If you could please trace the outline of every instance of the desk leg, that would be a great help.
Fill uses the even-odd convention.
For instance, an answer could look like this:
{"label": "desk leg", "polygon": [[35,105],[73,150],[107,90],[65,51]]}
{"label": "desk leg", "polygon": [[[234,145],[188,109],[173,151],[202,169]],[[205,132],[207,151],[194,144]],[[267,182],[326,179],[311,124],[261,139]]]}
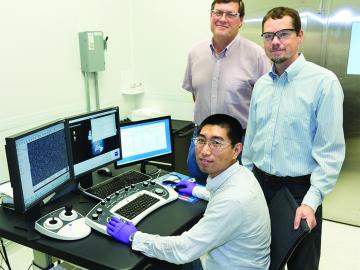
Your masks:
{"label": "desk leg", "polygon": [[49,268],[53,267],[52,258],[51,256],[36,250],[33,250],[33,258],[34,256],[33,263],[33,268],[34,270],[38,270],[40,266],[40,269],[51,269]]}

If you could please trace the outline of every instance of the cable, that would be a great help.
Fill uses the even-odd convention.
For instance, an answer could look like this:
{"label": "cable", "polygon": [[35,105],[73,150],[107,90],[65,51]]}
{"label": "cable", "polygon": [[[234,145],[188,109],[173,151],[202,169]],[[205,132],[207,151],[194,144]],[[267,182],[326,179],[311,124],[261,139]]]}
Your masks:
{"label": "cable", "polygon": [[[162,170],[161,169],[157,169],[156,171],[150,174],[147,175],[152,176],[154,176],[156,178],[158,178],[159,177]],[[155,176],[156,175],[156,177]]]}
{"label": "cable", "polygon": [[3,239],[1,237],[0,239],[3,252],[3,254],[2,255],[5,261],[6,265],[7,265],[9,270],[11,270],[11,268],[9,260],[7,254],[6,249],[4,245]]}
{"label": "cable", "polygon": [[31,270],[30,269],[33,264],[34,263],[31,263],[28,268],[27,270]]}
{"label": "cable", "polygon": [[5,261],[5,258],[2,252],[3,251],[0,251],[2,258],[3,261]]}

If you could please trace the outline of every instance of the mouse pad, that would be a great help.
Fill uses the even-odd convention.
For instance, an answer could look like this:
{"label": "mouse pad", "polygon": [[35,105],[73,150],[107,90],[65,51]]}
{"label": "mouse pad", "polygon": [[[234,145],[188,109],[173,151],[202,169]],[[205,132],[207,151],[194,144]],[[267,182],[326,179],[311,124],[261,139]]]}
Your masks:
{"label": "mouse pad", "polygon": [[[169,187],[174,188],[177,183],[181,181],[186,181],[195,182],[195,179],[183,174],[176,172],[171,172],[167,174],[159,178],[159,179],[164,186],[168,186]],[[194,203],[200,200],[199,198],[192,196],[187,195],[180,192],[177,194],[179,194],[178,198],[182,200],[190,203]],[[196,185],[204,187],[202,186],[204,185],[197,184]]]}

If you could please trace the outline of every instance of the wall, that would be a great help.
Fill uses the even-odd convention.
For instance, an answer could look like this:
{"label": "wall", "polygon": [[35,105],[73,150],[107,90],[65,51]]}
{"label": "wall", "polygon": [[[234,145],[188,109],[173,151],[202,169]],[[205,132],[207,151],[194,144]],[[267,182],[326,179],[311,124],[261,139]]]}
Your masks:
{"label": "wall", "polygon": [[206,0],[196,0],[172,1],[171,6],[160,0],[150,1],[141,0],[134,2],[134,61],[136,80],[143,82],[146,93],[144,96],[139,97],[141,106],[146,108],[150,108],[166,114],[171,114],[173,118],[188,120],[193,120],[193,103],[191,94],[181,88],[186,65],[188,51],[194,43],[210,37],[211,33],[209,27],[210,5],[212,1]]}
{"label": "wall", "polygon": [[132,9],[132,0],[126,0],[80,0],[76,1],[66,0],[60,1],[38,0],[29,1],[14,0],[10,1],[1,1],[0,18],[0,23],[2,31],[0,75],[1,74],[0,86],[1,92],[0,109],[0,182],[8,179],[7,165],[4,149],[4,137],[51,120],[73,114],[86,111],[85,93],[83,78],[80,68],[78,41],[78,31],[99,30],[103,31],[105,36],[109,36],[108,49],[105,56],[106,62],[106,70],[99,73],[99,82],[101,107],[112,105],[121,105],[121,116],[126,116],[127,110],[132,109],[131,100],[123,100],[120,89],[125,88],[125,77],[133,70]]}

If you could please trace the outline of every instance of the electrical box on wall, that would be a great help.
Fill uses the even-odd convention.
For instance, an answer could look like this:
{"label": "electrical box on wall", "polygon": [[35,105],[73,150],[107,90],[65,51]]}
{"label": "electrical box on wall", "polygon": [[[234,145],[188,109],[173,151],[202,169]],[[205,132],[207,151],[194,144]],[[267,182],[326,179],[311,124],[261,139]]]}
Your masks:
{"label": "electrical box on wall", "polygon": [[106,48],[106,40],[103,39],[103,32],[99,31],[87,31],[85,32],[79,32],[79,44],[80,50],[81,68],[83,72],[96,72],[105,70],[105,64],[104,51]]}

